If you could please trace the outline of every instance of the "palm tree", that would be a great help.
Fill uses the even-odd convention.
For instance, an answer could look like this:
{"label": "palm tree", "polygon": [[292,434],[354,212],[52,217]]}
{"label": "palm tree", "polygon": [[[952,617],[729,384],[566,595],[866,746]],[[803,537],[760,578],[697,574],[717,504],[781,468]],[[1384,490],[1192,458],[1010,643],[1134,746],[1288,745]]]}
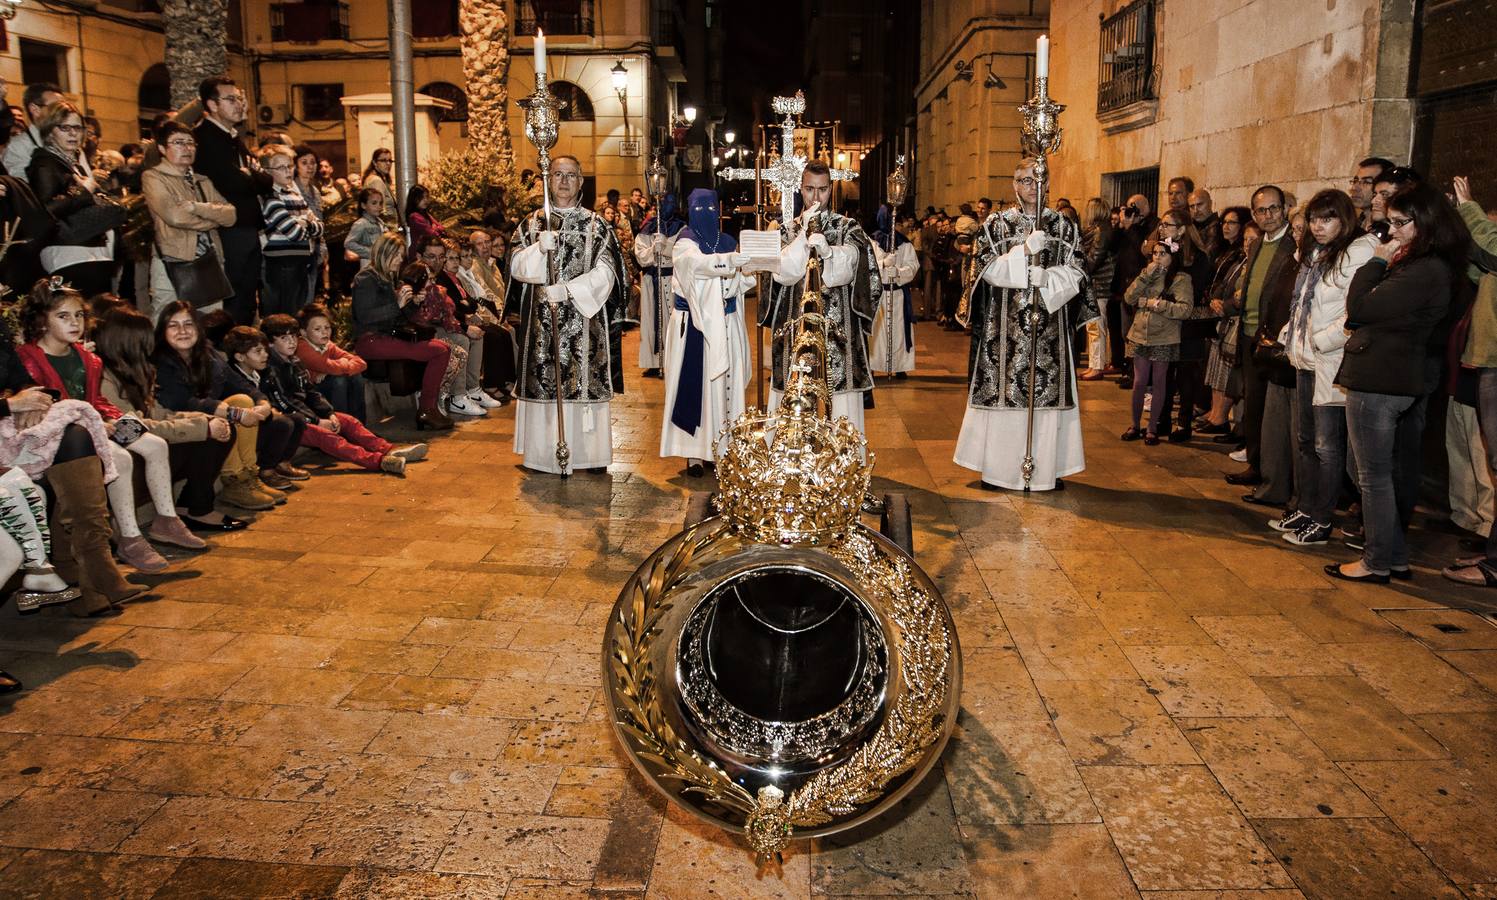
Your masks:
{"label": "palm tree", "polygon": [[513,151],[507,115],[509,99],[507,81],[510,62],[509,43],[509,17],[505,0],[462,0],[459,10],[462,54],[469,104],[469,142],[486,155],[490,155],[506,168],[513,165]]}
{"label": "palm tree", "polygon": [[227,0],[160,0],[165,31],[165,60],[171,81],[171,101],[174,109],[179,109],[198,96],[198,87],[203,79],[227,73]]}

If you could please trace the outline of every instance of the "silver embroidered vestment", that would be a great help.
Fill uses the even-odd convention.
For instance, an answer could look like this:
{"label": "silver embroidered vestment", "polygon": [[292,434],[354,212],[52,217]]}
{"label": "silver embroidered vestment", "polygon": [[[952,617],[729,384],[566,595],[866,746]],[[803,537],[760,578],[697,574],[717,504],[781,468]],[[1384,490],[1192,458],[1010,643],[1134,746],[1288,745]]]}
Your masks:
{"label": "silver embroidered vestment", "polygon": [[[1098,315],[1095,303],[1085,289],[1054,314],[1044,314],[1036,341],[1031,343],[1030,309],[1033,303],[1045,309],[1039,291],[994,287],[980,276],[994,259],[1021,245],[1034,228],[1034,218],[1015,207],[990,215],[975,235],[973,251],[978,278],[973,288],[970,317],[971,343],[969,357],[970,405],[980,409],[1027,409],[1029,400],[1029,353],[1035,348],[1035,405],[1037,409],[1068,409],[1075,406],[1074,382],[1070,376],[1074,363],[1071,339],[1075,328]],[[1078,228],[1053,210],[1045,209],[1041,218],[1047,238],[1045,268],[1062,267],[1073,270],[1079,284],[1085,276]]]}
{"label": "silver embroidered vestment", "polygon": [[[516,392],[520,400],[549,401],[556,399],[557,366],[552,358],[552,316],[560,315],[562,400],[570,402],[602,402],[623,391],[622,366],[619,344],[629,285],[615,231],[601,216],[583,208],[553,209],[551,226],[557,232],[558,284],[563,284],[602,265],[614,270],[613,289],[598,313],[585,318],[572,303],[560,303],[554,310],[541,296],[543,286],[524,283],[513,277],[514,265],[510,265],[511,278],[507,288],[505,313],[519,315],[520,325],[517,334],[520,353]],[[516,228],[512,242],[512,254],[536,243],[543,213],[537,210]]]}

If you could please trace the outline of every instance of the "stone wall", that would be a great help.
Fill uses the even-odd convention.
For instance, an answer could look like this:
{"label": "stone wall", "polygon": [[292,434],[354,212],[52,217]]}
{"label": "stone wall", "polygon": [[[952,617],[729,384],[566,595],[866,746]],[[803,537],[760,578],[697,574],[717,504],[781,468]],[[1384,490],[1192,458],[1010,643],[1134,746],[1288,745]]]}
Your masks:
{"label": "stone wall", "polygon": [[[1018,106],[1031,94],[1035,38],[1044,31],[1046,3],[1020,0],[923,0],[921,7],[921,75],[917,90],[917,127],[913,203],[919,210],[930,204],[954,212],[960,203],[983,197],[1012,199],[1011,179],[1014,165],[1020,158]],[[971,81],[955,79],[957,61],[976,62]],[[985,87],[989,69],[1004,85]]]}
{"label": "stone wall", "polygon": [[1161,190],[1170,176],[1186,173],[1214,193],[1218,207],[1246,202],[1253,187],[1274,181],[1304,199],[1327,185],[1344,186],[1356,161],[1374,150],[1403,162],[1409,154],[1408,111],[1396,70],[1407,67],[1408,32],[1391,22],[1383,34],[1382,0],[1160,0],[1157,29],[1158,113],[1153,124],[1107,135],[1097,115],[1099,19],[1126,4],[1115,0],[1054,0],[1051,13],[1052,59],[1051,94],[1069,108],[1061,117],[1066,143],[1052,164],[1052,195],[1080,200],[1101,193],[1103,174],[1159,165]]}

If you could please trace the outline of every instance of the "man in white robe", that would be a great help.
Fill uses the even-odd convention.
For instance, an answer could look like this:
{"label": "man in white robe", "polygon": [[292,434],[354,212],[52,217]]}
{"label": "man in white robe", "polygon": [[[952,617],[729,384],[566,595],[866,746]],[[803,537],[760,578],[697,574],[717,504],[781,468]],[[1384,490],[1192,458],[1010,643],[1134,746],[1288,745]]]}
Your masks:
{"label": "man in white robe", "polygon": [[673,260],[675,296],[665,346],[666,391],[660,455],[687,458],[687,476],[701,477],[705,466],[714,460],[722,430],[745,411],[744,390],[750,375],[747,339],[742,313],[743,295],[754,282],[737,271],[749,258],[738,253],[735,238],[721,233],[719,198],[715,191],[697,188],[688,199],[688,225],[675,239]]}
{"label": "man in white robe", "polygon": [[[1072,346],[1073,330],[1098,315],[1095,306],[1081,289],[1085,280],[1078,228],[1053,210],[1045,209],[1036,221],[1038,191],[1032,160],[1023,160],[1015,172],[1014,189],[1019,205],[989,216],[977,232],[973,250],[980,275],[971,295],[970,320],[972,335],[969,400],[953,460],[960,466],[978,471],[984,488],[1044,491],[1064,487],[1061,478],[1085,468]],[[1031,348],[1035,360],[1033,447],[1034,471],[1027,487],[1023,478],[1029,402]],[[1040,313],[1037,335],[1032,315],[1037,303]]]}
{"label": "man in white robe", "polygon": [[665,354],[665,331],[671,315],[673,301],[672,284],[672,255],[677,236],[685,224],[679,215],[676,194],[663,195],[658,209],[648,215],[634,240],[634,253],[641,272],[640,307],[639,313],[640,329],[639,363],[645,377],[661,377]]}
{"label": "man in white robe", "polygon": [[[578,205],[582,184],[581,166],[573,156],[556,157],[551,170],[552,214],[549,230],[542,228],[544,211],[538,210],[516,228],[509,271],[512,284],[506,292],[506,313],[520,315],[519,345],[521,358],[515,391],[517,399],[515,451],[523,455],[526,469],[565,475],[572,470],[605,473],[612,456],[610,399],[624,389],[619,350],[627,283],[615,230],[601,216]],[[565,473],[556,460],[558,380],[563,403],[566,441],[572,455]],[[548,282],[548,255],[556,255],[558,275],[555,285]],[[560,325],[561,360],[553,359],[553,329]]]}
{"label": "man in white robe", "polygon": [[892,211],[884,204],[878,211],[878,230],[871,236],[873,249],[878,263],[882,291],[870,336],[870,366],[873,371],[893,374],[896,378],[903,379],[915,368],[915,358],[913,310],[909,286],[921,268],[912,242],[894,228]]}

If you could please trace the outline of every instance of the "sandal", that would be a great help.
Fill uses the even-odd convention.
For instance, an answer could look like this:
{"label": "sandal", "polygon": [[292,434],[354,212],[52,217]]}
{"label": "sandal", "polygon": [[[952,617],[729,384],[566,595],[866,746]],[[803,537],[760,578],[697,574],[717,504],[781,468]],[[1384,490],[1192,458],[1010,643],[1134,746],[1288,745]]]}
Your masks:
{"label": "sandal", "polygon": [[1486,565],[1477,564],[1468,566],[1453,566],[1443,569],[1441,574],[1447,579],[1459,583],[1471,586],[1488,587],[1497,587],[1497,576]]}
{"label": "sandal", "polygon": [[1151,433],[1146,433],[1144,440],[1145,446],[1156,446],[1161,442],[1157,434]]}
{"label": "sandal", "polygon": [[1121,435],[1121,440],[1127,442],[1139,440],[1143,435],[1141,429],[1136,426],[1132,426]]}

